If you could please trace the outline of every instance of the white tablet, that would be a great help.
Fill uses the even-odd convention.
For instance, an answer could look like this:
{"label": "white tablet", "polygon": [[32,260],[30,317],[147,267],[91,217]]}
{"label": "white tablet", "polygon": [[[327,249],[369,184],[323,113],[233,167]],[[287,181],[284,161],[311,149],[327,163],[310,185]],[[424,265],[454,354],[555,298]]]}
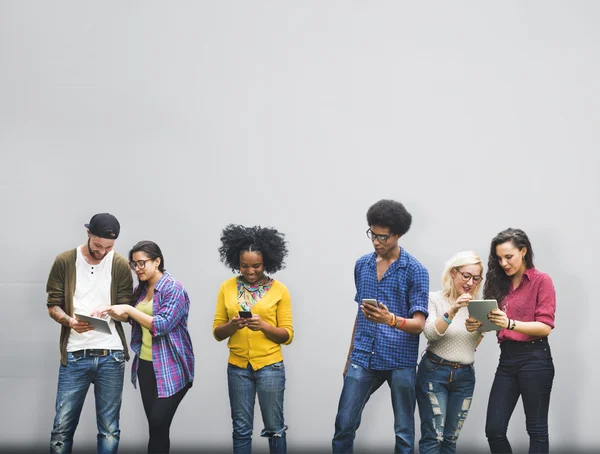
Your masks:
{"label": "white tablet", "polygon": [[112,334],[108,321],[108,320],[100,318],[90,316],[78,313],[74,313],[75,318],[80,321],[90,323],[94,328],[94,330],[100,332],[108,334]]}
{"label": "white tablet", "polygon": [[493,299],[489,300],[471,300],[468,304],[469,315],[482,323],[484,325],[478,329],[482,332],[491,331],[498,331],[504,328],[496,325],[486,318],[492,310],[498,309],[497,300]]}

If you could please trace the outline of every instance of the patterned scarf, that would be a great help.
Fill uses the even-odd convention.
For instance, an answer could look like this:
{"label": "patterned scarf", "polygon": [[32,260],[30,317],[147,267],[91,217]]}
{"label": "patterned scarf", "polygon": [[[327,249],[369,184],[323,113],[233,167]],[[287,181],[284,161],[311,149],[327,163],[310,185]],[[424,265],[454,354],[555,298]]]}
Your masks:
{"label": "patterned scarf", "polygon": [[243,311],[250,311],[253,306],[262,298],[271,287],[274,279],[270,278],[254,285],[244,281],[238,276],[236,280],[238,293],[238,302]]}

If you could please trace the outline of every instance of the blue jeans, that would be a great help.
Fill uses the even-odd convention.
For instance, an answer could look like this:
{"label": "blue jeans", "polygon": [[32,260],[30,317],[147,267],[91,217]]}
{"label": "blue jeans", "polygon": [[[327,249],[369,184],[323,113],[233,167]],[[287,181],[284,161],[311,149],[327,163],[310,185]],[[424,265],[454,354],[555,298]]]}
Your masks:
{"label": "blue jeans", "polygon": [[394,452],[412,454],[414,443],[414,412],[416,404],[415,389],[415,367],[409,367],[392,370],[369,370],[355,364],[351,363],[344,379],[343,389],[340,398],[335,424],[335,431],[332,443],[332,453],[352,453],[353,449],[355,434],[360,424],[362,412],[371,395],[387,381],[391,391],[392,403],[394,414],[395,446]]}
{"label": "blue jeans", "polygon": [[268,438],[270,453],[286,453],[286,433],[287,427],[284,422],[284,413],[285,367],[283,362],[277,362],[255,371],[249,363],[246,369],[238,367],[228,363],[228,383],[233,429],[233,453],[251,453],[252,445],[253,424],[255,401],[255,396],[258,396],[264,427],[260,436]]}
{"label": "blue jeans", "polygon": [[50,453],[64,454],[72,452],[74,435],[90,384],[94,384],[97,426],[98,430],[97,441],[97,453],[117,453],[120,438],[119,421],[125,366],[124,351],[113,351],[110,355],[103,357],[75,357],[72,353],[68,353],[68,362],[66,366],[60,365],[56,403],[56,414],[51,434]]}
{"label": "blue jeans", "polygon": [[549,453],[548,419],[549,403],[555,370],[547,337],[531,342],[502,341],[500,345],[501,349],[500,359],[490,393],[488,404],[485,430],[489,445],[492,453],[512,453],[512,449],[506,435],[509,421],[518,400],[521,395],[526,419],[526,429],[530,438],[529,453]]}
{"label": "blue jeans", "polygon": [[430,353],[436,362],[432,362],[427,356],[422,359],[418,367],[416,389],[421,425],[421,438],[419,442],[419,454],[426,454],[435,453],[450,454],[456,453],[456,443],[471,405],[475,383],[475,372],[473,366],[461,367],[454,367],[437,363],[439,361],[443,363],[443,359]]}

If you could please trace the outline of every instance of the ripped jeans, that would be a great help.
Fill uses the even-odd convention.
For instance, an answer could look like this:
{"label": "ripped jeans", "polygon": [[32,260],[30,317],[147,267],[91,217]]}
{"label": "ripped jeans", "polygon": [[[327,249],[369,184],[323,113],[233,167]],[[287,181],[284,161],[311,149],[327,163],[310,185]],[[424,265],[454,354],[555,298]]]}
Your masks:
{"label": "ripped jeans", "polygon": [[261,368],[255,371],[249,363],[247,368],[241,368],[228,363],[228,383],[233,429],[233,453],[238,454],[251,454],[255,400],[257,394],[263,421],[264,428],[261,432],[261,437],[267,437],[269,441],[269,450],[271,454],[286,454],[286,433],[287,427],[284,422],[284,412],[285,368],[284,363],[281,361]]}
{"label": "ripped jeans", "polygon": [[[435,363],[424,356],[418,367],[416,389],[417,399],[421,423],[421,438],[419,442],[419,454],[440,453],[445,454],[456,453],[456,442],[467,416],[470,407],[475,385],[475,373],[473,365],[459,368]],[[437,359],[442,359],[433,355]]]}
{"label": "ripped jeans", "polygon": [[[94,384],[97,427],[98,431],[96,445],[98,454],[117,454],[120,437],[119,421],[125,366],[124,351],[113,351],[108,356],[100,357],[95,356],[87,357],[78,357],[69,352],[67,366],[60,365],[59,370],[58,387],[56,401],[56,413],[51,434],[50,453],[59,454],[70,454],[73,450],[73,438],[90,384]],[[81,446],[76,452],[82,451]]]}

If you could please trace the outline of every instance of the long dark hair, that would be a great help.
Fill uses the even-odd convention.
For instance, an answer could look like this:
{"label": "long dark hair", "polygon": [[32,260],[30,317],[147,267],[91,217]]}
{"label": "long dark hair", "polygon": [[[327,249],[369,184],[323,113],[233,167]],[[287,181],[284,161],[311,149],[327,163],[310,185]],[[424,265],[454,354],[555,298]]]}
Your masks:
{"label": "long dark hair", "polygon": [[526,268],[529,269],[534,267],[534,253],[529,239],[525,232],[520,229],[509,228],[500,232],[492,240],[491,244],[485,283],[483,293],[484,298],[489,299],[495,299],[500,303],[509,292],[511,280],[506,274],[499,263],[496,251],[497,246],[509,241],[518,249],[525,247],[527,251],[524,257]]}
{"label": "long dark hair", "polygon": [[[129,251],[129,262],[133,261],[133,254],[136,252],[143,252],[147,255],[149,259],[154,260],[160,257],[160,262],[158,266],[159,271],[164,272],[164,258],[160,247],[155,243],[151,241],[140,241]],[[147,288],[147,281],[140,281],[133,295],[133,304],[137,303],[138,300],[141,295]]]}

